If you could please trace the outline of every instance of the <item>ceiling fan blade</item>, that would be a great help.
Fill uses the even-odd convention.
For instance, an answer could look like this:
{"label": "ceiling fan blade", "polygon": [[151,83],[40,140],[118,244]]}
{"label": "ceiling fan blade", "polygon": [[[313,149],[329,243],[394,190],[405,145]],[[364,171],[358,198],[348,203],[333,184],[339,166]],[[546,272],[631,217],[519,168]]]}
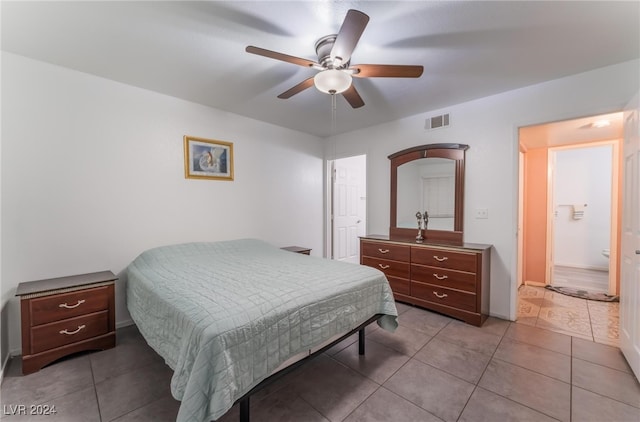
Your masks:
{"label": "ceiling fan blade", "polygon": [[350,59],[353,52],[369,20],[369,16],[359,11],[351,9],[348,12],[338,33],[331,52],[330,56],[335,59],[336,57],[341,59],[341,63],[347,63]]}
{"label": "ceiling fan blade", "polygon": [[319,64],[313,61],[269,50],[253,46],[247,46],[245,50],[246,52],[270,58],[294,64],[305,67],[312,67],[316,66],[321,67]]}
{"label": "ceiling fan blade", "polygon": [[287,99],[300,92],[314,85],[314,77],[311,77],[293,87],[279,95],[278,94],[278,98],[283,99]]}
{"label": "ceiling fan blade", "polygon": [[342,94],[349,104],[354,108],[359,108],[364,106],[364,102],[357,91],[354,85],[352,84],[346,91],[342,92]]}
{"label": "ceiling fan blade", "polygon": [[349,69],[354,71],[352,76],[361,78],[374,77],[391,77],[412,78],[416,78],[421,76],[423,72],[423,66],[413,65],[391,65],[369,64],[363,64],[361,65],[355,65],[350,67]]}

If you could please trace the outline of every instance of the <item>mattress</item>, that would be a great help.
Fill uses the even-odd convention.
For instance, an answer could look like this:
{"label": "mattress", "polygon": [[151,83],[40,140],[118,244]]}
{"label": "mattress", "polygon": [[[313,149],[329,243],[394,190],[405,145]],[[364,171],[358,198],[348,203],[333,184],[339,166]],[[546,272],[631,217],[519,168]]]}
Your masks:
{"label": "mattress", "polygon": [[290,358],[313,348],[340,334],[346,333],[374,315],[381,314],[378,324],[383,328],[392,331],[397,327],[397,314],[392,292],[383,273],[374,268],[288,252],[256,239],[237,240],[207,243],[192,243],[159,247],[144,252],[127,267],[127,306],[132,317],[146,341],[174,371],[171,383],[171,394],[181,402],[177,421],[208,421],[217,419],[229,410],[236,401]]}

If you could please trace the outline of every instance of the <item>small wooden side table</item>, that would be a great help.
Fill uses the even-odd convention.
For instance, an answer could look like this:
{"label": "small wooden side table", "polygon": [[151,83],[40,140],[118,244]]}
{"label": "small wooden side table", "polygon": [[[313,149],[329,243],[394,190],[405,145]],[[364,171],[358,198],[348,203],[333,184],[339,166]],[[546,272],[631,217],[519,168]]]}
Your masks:
{"label": "small wooden side table", "polygon": [[46,365],[65,356],[85,350],[106,349],[115,347],[115,297],[114,292],[115,282],[118,278],[110,271],[100,272],[20,283],[15,294],[20,297],[21,307],[22,351],[22,371],[25,375],[39,370]]}
{"label": "small wooden side table", "polygon": [[295,246],[288,246],[281,248],[281,249],[292,252],[308,255],[310,255],[311,250],[312,249],[303,247]]}

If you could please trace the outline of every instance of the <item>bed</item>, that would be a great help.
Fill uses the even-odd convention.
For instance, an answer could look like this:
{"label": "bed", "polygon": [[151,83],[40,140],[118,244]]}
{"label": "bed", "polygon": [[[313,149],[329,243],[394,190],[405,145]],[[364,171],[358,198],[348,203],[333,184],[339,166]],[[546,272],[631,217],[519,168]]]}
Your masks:
{"label": "bed", "polygon": [[127,306],[134,322],[147,342],[165,361],[174,372],[171,382],[171,394],[181,402],[177,421],[208,421],[217,419],[227,412],[235,403],[288,362],[324,345],[343,334],[352,331],[374,316],[382,328],[392,331],[397,327],[397,314],[392,292],[383,273],[372,268],[288,252],[255,238],[207,243],[192,243],[159,247],[143,252],[127,268]]}

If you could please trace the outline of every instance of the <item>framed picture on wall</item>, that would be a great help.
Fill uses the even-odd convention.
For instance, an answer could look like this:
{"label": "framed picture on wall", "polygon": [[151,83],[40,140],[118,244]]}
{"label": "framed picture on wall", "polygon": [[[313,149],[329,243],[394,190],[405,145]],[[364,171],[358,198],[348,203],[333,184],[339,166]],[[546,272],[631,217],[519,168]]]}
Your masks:
{"label": "framed picture on wall", "polygon": [[226,180],[230,181],[234,179],[233,166],[233,145],[232,143],[189,136],[184,135],[184,144],[185,178],[222,180]]}

